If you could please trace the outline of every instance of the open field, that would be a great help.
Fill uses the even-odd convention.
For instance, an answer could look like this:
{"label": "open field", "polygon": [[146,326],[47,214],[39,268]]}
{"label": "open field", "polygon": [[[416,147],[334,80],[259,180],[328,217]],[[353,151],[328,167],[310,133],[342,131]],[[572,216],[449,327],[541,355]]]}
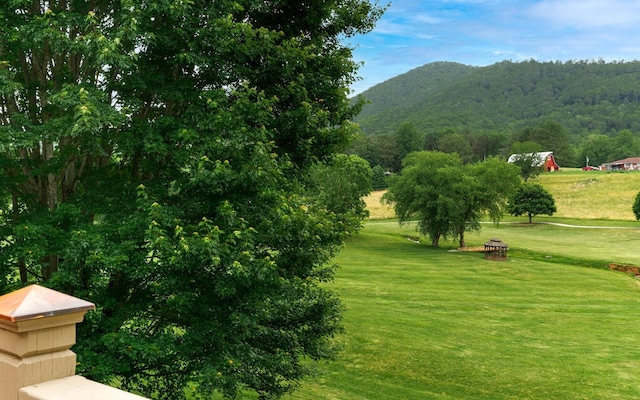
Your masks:
{"label": "open field", "polygon": [[640,395],[640,348],[637,343],[640,326],[640,287],[638,279],[600,267],[611,261],[640,263],[640,233],[625,226],[615,229],[568,228],[541,224],[526,225],[508,224],[483,226],[483,232],[469,237],[472,245],[497,235],[510,244],[509,261],[487,261],[478,253],[449,252],[456,244],[447,241],[444,249],[436,250],[423,243],[410,242],[405,236],[416,234],[411,226],[400,228],[395,222],[376,221],[367,224],[363,232],[350,240],[336,261],[340,266],[335,285],[346,306],[345,321],[347,333],[338,339],[345,347],[338,360],[325,366],[322,374],[304,383],[302,389],[286,399],[637,399]]}
{"label": "open field", "polygon": [[607,172],[603,171],[583,171],[579,169],[567,169],[554,173],[544,173],[535,179],[554,196],[558,210],[554,216],[559,217],[591,219],[636,220],[631,209],[636,196],[640,191],[640,172],[636,171]]}
{"label": "open field", "polygon": [[305,381],[302,388],[287,399],[579,399],[635,399],[640,397],[640,348],[637,344],[640,321],[640,280],[605,268],[609,263],[640,264],[640,225],[631,212],[632,201],[640,190],[640,174],[573,170],[565,170],[558,173],[541,175],[537,180],[554,195],[559,210],[554,217],[538,216],[530,226],[524,217],[507,217],[500,225],[482,224],[482,231],[467,234],[468,246],[479,246],[492,237],[501,238],[510,248],[508,261],[488,261],[479,253],[456,252],[456,242],[446,240],[440,249],[432,249],[424,237],[417,244],[406,238],[419,236],[411,225],[401,227],[393,220],[393,209],[378,203],[383,192],[374,192],[367,200],[372,218],[361,233],[350,240],[336,261],[340,266],[334,286],[344,301],[346,334],[338,338],[345,348],[338,360],[325,366],[321,375]]}
{"label": "open field", "polygon": [[[482,231],[467,233],[468,246],[480,246],[494,236],[509,244],[508,261],[485,261],[481,253],[459,252],[455,241],[442,241],[440,250],[429,247],[430,241],[416,233],[413,225],[398,226],[391,208],[378,203],[383,192],[375,192],[367,199],[372,218],[361,233],[350,239],[336,261],[340,268],[332,285],[344,302],[346,333],[335,339],[344,347],[337,360],[322,366],[318,376],[310,377],[288,400],[374,400],[485,399],[490,400],[607,399],[630,400],[640,398],[640,345],[640,279],[606,269],[609,263],[640,265],[640,226],[629,209],[640,189],[640,174],[567,170],[541,176],[536,180],[553,193],[559,211],[554,217],[538,216],[530,226],[524,217],[506,217],[501,224],[482,223]],[[421,239],[416,243],[407,237]]]}
{"label": "open field", "polygon": [[[562,169],[561,171],[552,173],[544,173],[532,181],[540,183],[544,187],[554,196],[558,210],[554,217],[589,219],[618,220],[635,220],[631,208],[636,195],[640,190],[640,172],[623,172],[583,171],[579,169]],[[365,198],[372,219],[394,218],[393,209],[387,205],[381,205],[379,200],[385,191],[376,191]]]}
{"label": "open field", "polygon": [[380,219],[389,219],[395,216],[393,209],[393,207],[387,204],[383,204],[381,201],[382,197],[386,190],[380,190],[374,191],[369,195],[364,197],[368,209],[370,214],[369,218],[373,220]]}

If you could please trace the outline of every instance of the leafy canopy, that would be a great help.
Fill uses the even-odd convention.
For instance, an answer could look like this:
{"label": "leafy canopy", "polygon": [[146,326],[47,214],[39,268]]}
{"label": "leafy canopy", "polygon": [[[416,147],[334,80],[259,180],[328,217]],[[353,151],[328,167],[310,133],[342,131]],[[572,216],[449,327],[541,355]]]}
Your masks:
{"label": "leafy canopy", "polygon": [[509,213],[515,216],[527,215],[530,223],[532,222],[532,217],[542,214],[547,215],[551,215],[557,211],[553,197],[550,193],[539,184],[530,182],[525,182],[518,190],[510,201],[508,208]]}
{"label": "leafy canopy", "polygon": [[388,190],[383,197],[384,201],[394,206],[395,212],[401,224],[418,219],[416,228],[421,234],[429,236],[434,247],[438,247],[440,237],[458,236],[460,247],[465,247],[464,235],[467,230],[480,230],[480,220],[487,215],[495,221],[499,221],[503,215],[509,198],[520,184],[517,167],[496,158],[490,158],[480,163],[464,165],[456,153],[430,152],[424,151],[411,153],[404,159],[401,173],[391,177]]}
{"label": "leafy canopy", "polygon": [[122,386],[155,398],[181,399],[187,385],[203,398],[217,390],[231,399],[247,388],[267,399],[293,390],[315,360],[330,358],[335,349],[331,337],[340,331],[340,302],[323,284],[332,278],[333,267],[328,263],[346,236],[357,230],[364,211],[358,201],[333,202],[306,188],[310,168],[326,160],[327,170],[361,164],[330,159],[352,139],[355,130],[350,121],[361,105],[350,105],[346,95],[358,69],[342,39],[369,31],[383,10],[366,0],[257,1],[87,0],[58,1],[14,0],[0,3],[0,185],[4,201],[0,205],[0,290],[5,292],[30,283],[40,283],[94,302],[98,307],[79,328],[77,348],[79,373],[102,382],[120,381]]}
{"label": "leafy canopy", "polygon": [[512,163],[520,169],[520,175],[525,182],[540,175],[543,171],[544,167],[544,160],[541,160],[539,154],[542,148],[537,142],[526,141],[524,142],[516,142],[511,145],[511,152],[512,156],[510,156]]}

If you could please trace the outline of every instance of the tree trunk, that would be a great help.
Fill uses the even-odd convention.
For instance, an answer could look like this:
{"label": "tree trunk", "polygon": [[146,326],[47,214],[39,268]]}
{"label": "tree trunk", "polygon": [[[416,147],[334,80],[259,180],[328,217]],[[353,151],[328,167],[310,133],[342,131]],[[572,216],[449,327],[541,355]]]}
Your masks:
{"label": "tree trunk", "polygon": [[533,223],[532,222],[532,214],[530,213],[528,213],[529,220],[529,224]]}
{"label": "tree trunk", "polygon": [[19,269],[20,281],[23,285],[24,284],[28,283],[28,276],[26,267],[26,263],[24,258],[19,258],[17,262],[18,267]]}
{"label": "tree trunk", "polygon": [[[20,282],[24,284],[28,283],[28,276],[25,259],[21,257],[17,261],[17,265],[19,270]],[[14,215],[14,221],[17,221],[19,218],[19,202],[18,197],[14,192],[12,195],[12,207]]]}
{"label": "tree trunk", "polygon": [[59,263],[59,256],[53,254],[44,257],[43,261],[42,272],[43,280],[46,282],[52,277],[54,273],[58,271]]}
{"label": "tree trunk", "polygon": [[439,247],[439,243],[440,235],[438,235],[432,239],[432,247],[438,248]]}
{"label": "tree trunk", "polygon": [[461,230],[459,233],[459,247],[462,248],[466,247],[466,245],[464,237],[464,230]]}

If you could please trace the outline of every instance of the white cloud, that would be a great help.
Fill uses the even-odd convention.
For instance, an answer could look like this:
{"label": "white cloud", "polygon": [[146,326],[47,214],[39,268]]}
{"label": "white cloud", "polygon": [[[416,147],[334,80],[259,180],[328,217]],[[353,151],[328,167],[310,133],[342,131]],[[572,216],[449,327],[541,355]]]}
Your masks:
{"label": "white cloud", "polygon": [[566,26],[579,29],[583,29],[609,27],[628,27],[636,25],[640,22],[640,2],[636,1],[614,0],[544,0],[535,4],[529,8],[528,13],[531,17],[548,21],[558,26]]}
{"label": "white cloud", "polygon": [[394,16],[392,15],[379,21],[373,32],[380,34],[387,34],[410,37],[414,36],[430,26],[437,25],[446,21],[441,18],[430,14],[424,13],[415,14],[413,13]]}
{"label": "white cloud", "polygon": [[411,23],[414,24],[438,24],[444,22],[443,18],[432,16],[434,15],[426,14],[420,14],[413,16]]}
{"label": "white cloud", "polygon": [[634,40],[640,36],[640,0],[414,0],[392,0],[392,5],[370,35],[357,38],[361,46],[355,53],[358,59],[366,63],[360,72],[363,79],[356,87],[358,91],[426,63],[437,61],[453,61],[473,65],[486,65],[505,60],[519,61],[533,59],[542,61],[591,60],[632,60],[640,58],[640,44]]}

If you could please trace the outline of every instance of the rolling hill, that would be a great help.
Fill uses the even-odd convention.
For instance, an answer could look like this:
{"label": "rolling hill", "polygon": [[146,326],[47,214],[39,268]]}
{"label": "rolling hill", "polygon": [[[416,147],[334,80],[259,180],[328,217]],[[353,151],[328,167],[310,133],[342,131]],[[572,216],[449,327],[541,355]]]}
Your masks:
{"label": "rolling hill", "polygon": [[361,94],[370,101],[355,120],[366,135],[391,134],[404,122],[409,122],[423,132],[451,129],[476,131],[511,132],[552,120],[564,126],[572,137],[583,137],[591,133],[612,134],[621,130],[640,131],[640,61],[606,63],[600,61],[542,62],[532,60],[518,63],[506,61],[484,67],[475,67],[449,62],[430,63],[372,87]]}

